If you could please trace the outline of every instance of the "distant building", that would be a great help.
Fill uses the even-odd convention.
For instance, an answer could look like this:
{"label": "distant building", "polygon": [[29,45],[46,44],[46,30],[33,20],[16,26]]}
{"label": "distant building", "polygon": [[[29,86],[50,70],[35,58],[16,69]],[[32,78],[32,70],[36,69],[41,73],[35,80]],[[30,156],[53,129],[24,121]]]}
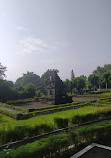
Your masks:
{"label": "distant building", "polygon": [[53,104],[60,104],[71,103],[72,101],[72,97],[67,96],[66,94],[65,87],[62,80],[61,80],[56,71],[54,71],[54,72],[50,77],[49,86],[47,86],[47,99]]}

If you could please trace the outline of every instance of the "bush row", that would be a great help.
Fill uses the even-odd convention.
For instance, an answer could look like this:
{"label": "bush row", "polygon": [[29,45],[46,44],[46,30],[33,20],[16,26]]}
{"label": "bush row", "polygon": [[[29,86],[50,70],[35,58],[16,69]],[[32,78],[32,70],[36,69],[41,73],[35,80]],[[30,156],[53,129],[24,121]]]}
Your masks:
{"label": "bush row", "polygon": [[14,113],[0,108],[0,113],[11,117],[15,119],[20,120],[23,115],[24,114],[18,113]]}
{"label": "bush row", "polygon": [[111,117],[111,111],[107,110],[109,111],[105,110],[101,112],[91,113],[93,114],[80,115],[76,115],[71,118],[71,122],[74,124],[79,124],[90,121],[101,119],[103,119],[107,117]]}
{"label": "bush row", "polygon": [[[10,129],[9,127],[8,131],[0,131],[0,141],[3,145],[5,143],[14,141],[19,140],[26,138],[28,138],[32,136],[48,132],[58,128],[62,128],[67,127],[69,122],[73,124],[74,125],[79,124],[90,121],[96,120],[101,118],[101,119],[106,117],[110,117],[111,115],[111,111],[104,111],[100,112],[91,114],[81,115],[71,116],[73,117],[69,119],[65,118],[61,118],[55,117],[54,120],[54,127],[53,125],[41,124],[42,125],[32,127],[28,126],[18,126],[13,129]],[[16,115],[13,116],[16,117]],[[18,116],[19,118],[19,113]]]}
{"label": "bush row", "polygon": [[58,129],[59,128],[63,128],[68,126],[68,119],[67,119],[56,117],[55,119],[54,117],[54,122]]}
{"label": "bush row", "polygon": [[26,119],[40,115],[48,114],[57,112],[61,111],[66,110],[74,109],[86,106],[93,105],[89,102],[85,102],[87,103],[84,103],[76,105],[72,105],[72,104],[68,106],[63,107],[59,107],[59,106],[56,108],[49,109],[38,111],[31,112],[27,113],[20,113],[22,114],[18,113],[20,114],[16,113],[16,115],[14,112],[14,116],[12,112],[10,114],[10,112],[6,110],[3,110],[3,113],[1,108],[0,111],[0,112],[7,115],[13,118],[20,119]]}
{"label": "bush row", "polygon": [[32,98],[22,99],[14,100],[10,100],[5,103],[9,104],[17,104],[15,105],[20,104],[27,103],[34,102],[38,101],[44,98],[44,96],[42,97],[38,97]]}
{"label": "bush row", "polygon": [[53,136],[51,136],[47,138],[43,138],[32,143],[26,144],[28,145],[22,146],[20,147],[15,150],[13,149],[0,152],[0,158],[31,158],[31,157],[35,158],[39,157],[40,158],[62,158],[66,158],[71,156],[75,153],[83,148],[93,142],[100,143],[106,145],[111,145],[111,136],[110,138],[111,132],[111,124],[107,125],[108,124],[104,124],[102,125],[90,126],[78,129],[79,130],[74,131],[70,131],[70,133],[69,134],[65,134]]}
{"label": "bush row", "polygon": [[56,117],[54,120],[55,125],[59,128],[63,128],[68,126],[69,122],[74,125],[81,124],[87,122],[96,120],[101,119],[108,118],[106,117],[111,117],[111,111],[104,110],[104,111],[94,113],[82,115],[75,115],[73,116],[69,119]]}
{"label": "bush row", "polygon": [[99,105],[103,104],[106,105],[104,104],[108,105],[106,104],[110,105],[111,103],[111,98],[106,98],[108,99],[103,98],[101,99],[97,99],[97,100],[96,104]]}
{"label": "bush row", "polygon": [[50,106],[37,108],[29,109],[31,112],[31,110],[38,111],[46,110],[55,108],[64,107],[72,105],[78,105],[80,103],[78,102],[72,102],[74,103],[70,103],[64,104],[54,105]]}
{"label": "bush row", "polygon": [[35,111],[39,111],[51,109],[63,107],[73,105],[77,105],[80,103],[76,102],[71,103],[56,105],[46,107],[36,108],[31,109],[29,108],[23,108],[10,104],[12,105],[0,102],[0,106],[6,107],[10,109],[18,110],[26,113],[27,111],[27,113],[33,111],[31,112]]}
{"label": "bush row", "polygon": [[85,102],[87,103],[79,104],[76,106],[77,105],[72,105],[64,107],[59,107],[45,110],[31,112],[26,114],[22,114],[21,117],[21,119],[25,119],[33,117],[40,115],[49,114],[62,111],[67,110],[75,109],[78,108],[86,106],[88,106],[93,105],[89,102]]}
{"label": "bush row", "polygon": [[7,104],[0,102],[0,106],[6,107],[10,109],[18,110],[25,113],[28,112],[28,109],[22,108],[12,105]]}
{"label": "bush row", "polygon": [[30,138],[30,137],[39,135],[45,133],[49,132],[55,129],[54,126],[45,124],[40,124],[42,125],[36,125],[33,127],[27,125],[23,126],[17,126],[13,129],[9,128],[7,132],[6,130],[5,132],[1,130],[0,133],[0,144],[6,144],[8,142],[13,142],[19,140]]}
{"label": "bush row", "polygon": [[25,99],[21,99],[15,100],[10,100],[5,103],[9,104],[20,104],[32,102],[34,101],[33,98],[29,98]]}

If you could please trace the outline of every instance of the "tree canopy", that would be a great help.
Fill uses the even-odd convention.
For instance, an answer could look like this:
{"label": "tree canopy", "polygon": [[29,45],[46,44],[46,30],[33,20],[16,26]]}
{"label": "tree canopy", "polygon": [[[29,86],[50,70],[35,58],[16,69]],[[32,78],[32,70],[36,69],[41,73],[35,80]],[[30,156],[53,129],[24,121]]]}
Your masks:
{"label": "tree canopy", "polygon": [[41,77],[41,93],[42,91],[45,95],[46,93],[46,87],[47,87],[49,83],[50,77],[53,73],[55,70],[57,73],[60,72],[56,69],[48,69]]}
{"label": "tree canopy", "polygon": [[[47,87],[49,84],[50,77],[56,70],[57,74],[59,71],[56,69],[49,69],[45,72],[43,74],[41,77],[33,72],[26,71],[28,72],[26,73],[24,73],[22,77],[20,77],[16,80],[15,84],[11,81],[4,80],[3,78],[5,75],[6,67],[2,66],[0,62],[0,100],[2,101],[18,99],[28,98],[40,96],[44,94],[45,96]],[[111,88],[111,64],[107,64],[109,65],[105,65],[102,67],[98,66],[96,70],[92,71],[94,72],[87,77],[83,75],[78,76],[80,77],[75,77],[73,71],[72,72],[72,77],[69,81],[69,79],[65,79],[64,84],[66,88],[66,92],[80,94],[84,92],[84,90],[94,90],[94,91],[99,88]]]}
{"label": "tree canopy", "polygon": [[38,89],[40,85],[40,76],[35,74],[32,72],[27,71],[27,73],[25,74],[23,74],[23,76],[18,78],[15,83],[16,88],[18,86],[23,86],[23,87],[29,84],[33,85],[35,88],[36,89]]}
{"label": "tree canopy", "polygon": [[3,78],[5,75],[6,67],[4,67],[0,62],[0,78]]}
{"label": "tree canopy", "polygon": [[102,67],[98,66],[96,70],[92,71],[94,72],[92,73],[97,75],[100,74],[98,75],[105,73],[106,72],[110,72],[111,74],[111,64],[106,64]]}

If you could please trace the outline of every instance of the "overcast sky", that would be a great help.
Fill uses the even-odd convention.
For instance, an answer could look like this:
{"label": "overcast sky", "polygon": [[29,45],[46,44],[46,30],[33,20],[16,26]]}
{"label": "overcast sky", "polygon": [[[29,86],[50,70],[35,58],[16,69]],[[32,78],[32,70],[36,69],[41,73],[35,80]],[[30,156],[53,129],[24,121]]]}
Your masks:
{"label": "overcast sky", "polygon": [[8,80],[16,81],[17,78],[22,76],[22,74],[28,71],[33,72],[41,76],[47,69],[53,69],[55,68],[59,70],[59,74],[62,79],[70,78],[72,69],[74,70],[75,76],[84,75],[88,76],[98,66],[104,66],[104,64],[111,64],[111,0],[0,0],[0,61],[3,65],[7,67],[6,78]]}

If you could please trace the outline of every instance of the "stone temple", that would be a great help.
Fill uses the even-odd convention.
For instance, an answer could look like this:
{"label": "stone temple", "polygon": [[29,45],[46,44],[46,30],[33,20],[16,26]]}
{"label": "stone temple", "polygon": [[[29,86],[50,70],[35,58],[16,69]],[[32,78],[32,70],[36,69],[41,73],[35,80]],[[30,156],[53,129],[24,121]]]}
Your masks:
{"label": "stone temple", "polygon": [[60,104],[71,103],[72,101],[72,97],[67,96],[66,94],[65,87],[62,80],[61,80],[56,71],[54,71],[52,75],[50,77],[49,85],[47,87],[47,100],[52,104],[57,105],[55,104]]}

